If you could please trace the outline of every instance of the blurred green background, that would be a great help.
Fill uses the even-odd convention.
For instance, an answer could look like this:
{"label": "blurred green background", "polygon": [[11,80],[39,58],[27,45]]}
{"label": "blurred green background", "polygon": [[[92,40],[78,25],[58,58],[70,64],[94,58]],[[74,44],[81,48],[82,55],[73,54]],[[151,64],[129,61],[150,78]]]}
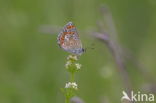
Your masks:
{"label": "blurred green background", "polygon": [[[47,33],[39,32],[38,28],[43,25],[54,25],[62,27],[68,22],[71,21],[75,24],[80,32],[85,31],[89,28],[97,29],[96,21],[103,19],[103,16],[99,10],[101,5],[106,5],[112,13],[112,17],[115,24],[119,40],[121,45],[131,51],[131,52],[143,65],[149,71],[151,78],[155,79],[156,71],[156,45],[156,0],[0,0],[0,103],[64,103],[64,97],[60,90],[68,80],[68,74],[64,67],[68,53],[67,53],[59,48],[56,40],[58,33],[51,35]],[[75,76],[79,87],[78,96],[82,98],[87,103],[105,103],[102,101],[106,100],[110,103],[120,103],[122,92],[125,89],[122,82],[121,77],[118,72],[117,67],[109,50],[104,44],[96,40],[84,33],[80,33],[80,36],[83,43],[84,47],[89,47],[91,43],[94,43],[94,50],[89,50],[81,56],[79,61],[82,65],[82,70]],[[142,89],[142,86],[150,84],[150,80],[146,80],[137,68],[136,66],[131,63],[127,62],[127,70],[131,78],[134,89],[138,91]]]}

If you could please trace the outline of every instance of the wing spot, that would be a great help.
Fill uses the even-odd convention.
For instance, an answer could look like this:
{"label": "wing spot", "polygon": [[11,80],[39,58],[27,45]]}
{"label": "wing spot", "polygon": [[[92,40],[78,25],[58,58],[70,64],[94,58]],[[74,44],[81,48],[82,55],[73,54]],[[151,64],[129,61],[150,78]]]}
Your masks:
{"label": "wing spot", "polygon": [[67,34],[67,32],[64,32],[64,34]]}
{"label": "wing spot", "polygon": [[71,32],[71,34],[74,34],[74,32]]}
{"label": "wing spot", "polygon": [[75,28],[74,24],[73,26],[72,24],[71,28]]}
{"label": "wing spot", "polygon": [[71,26],[67,26],[67,29],[71,29],[72,27]]}

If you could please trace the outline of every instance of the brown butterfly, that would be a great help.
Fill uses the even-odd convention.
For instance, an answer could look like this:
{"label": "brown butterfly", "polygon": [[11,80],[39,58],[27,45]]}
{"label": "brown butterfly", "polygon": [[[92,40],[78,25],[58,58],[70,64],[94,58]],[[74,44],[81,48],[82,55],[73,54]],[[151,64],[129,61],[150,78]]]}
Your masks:
{"label": "brown butterfly", "polygon": [[76,28],[73,24],[72,22],[68,22],[60,32],[57,39],[58,41],[59,46],[66,51],[76,55],[81,55],[84,51],[84,49],[83,49],[81,41],[77,32]]}

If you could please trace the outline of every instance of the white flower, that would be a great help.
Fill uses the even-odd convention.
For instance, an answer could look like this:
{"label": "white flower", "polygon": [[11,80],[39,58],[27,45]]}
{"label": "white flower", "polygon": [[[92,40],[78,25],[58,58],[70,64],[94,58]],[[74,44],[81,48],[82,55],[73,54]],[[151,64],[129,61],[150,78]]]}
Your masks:
{"label": "white flower", "polygon": [[65,88],[72,88],[76,90],[78,89],[78,85],[74,82],[68,82],[67,84],[66,82]]}
{"label": "white flower", "polygon": [[67,60],[71,60],[70,59],[77,61],[75,60],[79,60],[78,59],[76,55],[69,55],[67,58]]}
{"label": "white flower", "polygon": [[82,65],[78,63],[75,64],[75,65],[78,71],[80,69]]}
{"label": "white flower", "polygon": [[66,69],[67,68],[73,63],[71,61],[67,61],[67,63],[65,65]]}

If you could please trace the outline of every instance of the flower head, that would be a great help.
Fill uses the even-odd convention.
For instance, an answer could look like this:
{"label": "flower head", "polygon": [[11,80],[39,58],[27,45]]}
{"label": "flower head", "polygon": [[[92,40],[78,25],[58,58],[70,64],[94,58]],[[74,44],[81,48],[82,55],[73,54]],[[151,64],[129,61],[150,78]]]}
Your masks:
{"label": "flower head", "polygon": [[72,60],[77,61],[78,59],[76,55],[69,55],[67,58],[67,60]]}
{"label": "flower head", "polygon": [[65,88],[72,88],[76,90],[78,89],[78,85],[74,82],[68,82],[67,84],[66,82]]}
{"label": "flower head", "polygon": [[80,69],[82,65],[78,63],[75,64],[75,65],[78,71]]}
{"label": "flower head", "polygon": [[70,68],[68,67],[72,65],[72,62],[71,61],[67,61],[67,63],[65,65],[66,68]]}

